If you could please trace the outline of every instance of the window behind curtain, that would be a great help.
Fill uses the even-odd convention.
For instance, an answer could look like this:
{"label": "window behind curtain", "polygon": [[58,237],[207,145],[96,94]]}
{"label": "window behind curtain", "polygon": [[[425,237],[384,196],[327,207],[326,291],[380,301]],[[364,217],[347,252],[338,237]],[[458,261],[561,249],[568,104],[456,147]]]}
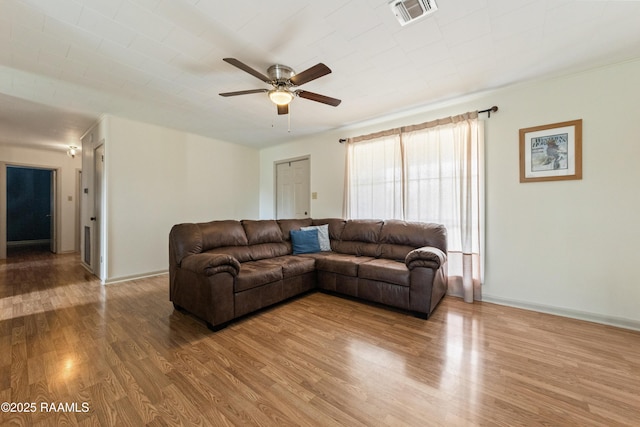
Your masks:
{"label": "window behind curtain", "polygon": [[405,219],[415,221],[439,222],[447,227],[450,252],[478,253],[481,239],[470,236],[471,230],[478,230],[480,220],[481,170],[478,135],[480,131],[477,120],[471,122],[463,121],[403,134],[407,178]]}
{"label": "window behind curtain", "polygon": [[376,135],[357,138],[348,145],[345,202],[345,213],[347,218],[354,219],[377,218],[441,223],[447,227],[450,286],[454,293],[464,294],[465,300],[471,302],[475,293],[479,299],[483,272],[481,257],[483,238],[484,183],[483,178],[483,124],[477,120],[477,112],[386,132]]}
{"label": "window behind curtain", "polygon": [[347,218],[370,219],[374,218],[403,219],[402,204],[402,159],[399,134],[380,137],[374,140],[360,142],[356,144],[349,144],[348,148],[347,181],[347,200],[345,204]]}

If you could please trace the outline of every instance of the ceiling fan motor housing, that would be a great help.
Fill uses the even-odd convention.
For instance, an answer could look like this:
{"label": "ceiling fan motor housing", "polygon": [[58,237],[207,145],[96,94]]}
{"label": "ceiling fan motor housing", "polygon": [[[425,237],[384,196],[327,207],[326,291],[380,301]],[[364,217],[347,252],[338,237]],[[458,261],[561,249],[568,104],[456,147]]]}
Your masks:
{"label": "ceiling fan motor housing", "polygon": [[278,82],[283,81],[287,81],[295,75],[295,71],[291,68],[280,64],[276,64],[269,67],[267,71],[268,76],[273,80]]}

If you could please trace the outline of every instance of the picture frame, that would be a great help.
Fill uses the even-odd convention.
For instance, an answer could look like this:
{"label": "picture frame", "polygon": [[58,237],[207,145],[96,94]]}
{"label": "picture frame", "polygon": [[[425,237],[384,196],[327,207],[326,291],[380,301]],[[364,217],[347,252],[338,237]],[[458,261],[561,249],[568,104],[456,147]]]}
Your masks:
{"label": "picture frame", "polygon": [[520,183],[565,180],[582,180],[582,119],[574,120],[527,128],[520,129],[519,133],[520,141]]}

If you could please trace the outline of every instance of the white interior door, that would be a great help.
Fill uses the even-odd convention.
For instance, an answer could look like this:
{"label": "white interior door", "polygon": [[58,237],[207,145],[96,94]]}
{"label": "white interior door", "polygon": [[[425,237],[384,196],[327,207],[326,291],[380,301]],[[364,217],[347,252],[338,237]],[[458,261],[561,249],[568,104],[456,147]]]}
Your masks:
{"label": "white interior door", "polygon": [[102,279],[102,264],[103,258],[101,240],[102,242],[102,212],[103,190],[104,164],[104,144],[102,144],[94,150],[94,210],[91,219],[93,223],[93,238],[91,267],[94,274]]}
{"label": "white interior door", "polygon": [[76,170],[76,180],[75,203],[75,239],[74,250],[79,253],[81,246],[81,237],[82,233],[81,226],[81,201],[82,193],[81,195],[82,181],[82,170]]}
{"label": "white interior door", "polygon": [[276,218],[280,219],[299,218],[307,218],[310,214],[310,161],[308,158],[299,160],[283,162],[276,165]]}

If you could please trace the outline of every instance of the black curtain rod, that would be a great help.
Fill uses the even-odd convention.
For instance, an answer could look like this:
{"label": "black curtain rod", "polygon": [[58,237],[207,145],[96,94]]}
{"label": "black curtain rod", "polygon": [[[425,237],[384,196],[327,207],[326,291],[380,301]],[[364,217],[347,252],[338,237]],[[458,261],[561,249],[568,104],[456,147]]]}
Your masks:
{"label": "black curtain rod", "polygon": [[[486,109],[477,111],[478,114],[485,113],[487,113],[489,119],[491,116],[491,112],[495,112],[494,113],[498,111],[498,107],[497,106],[493,106],[490,108]],[[340,138],[339,141],[340,144],[347,142],[347,139],[345,138]]]}
{"label": "black curtain rod", "polygon": [[492,117],[491,116],[491,112],[495,112],[494,113],[498,111],[498,107],[496,106],[491,106],[493,107],[483,110],[479,110],[478,113],[488,113],[488,118]]}

